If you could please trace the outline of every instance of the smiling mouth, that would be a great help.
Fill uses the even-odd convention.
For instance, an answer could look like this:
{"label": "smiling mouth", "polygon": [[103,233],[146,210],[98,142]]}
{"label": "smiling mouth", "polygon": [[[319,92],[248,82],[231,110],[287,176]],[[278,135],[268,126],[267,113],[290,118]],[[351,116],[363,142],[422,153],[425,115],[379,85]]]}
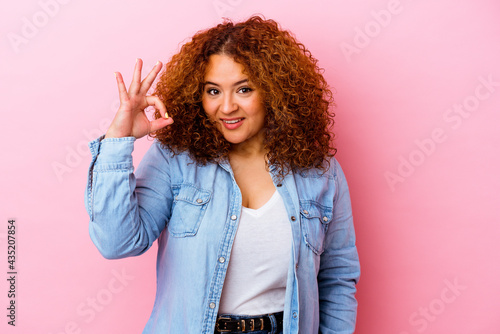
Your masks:
{"label": "smiling mouth", "polygon": [[221,121],[227,124],[235,124],[243,120],[243,118],[239,118],[241,119],[227,120],[223,120]]}

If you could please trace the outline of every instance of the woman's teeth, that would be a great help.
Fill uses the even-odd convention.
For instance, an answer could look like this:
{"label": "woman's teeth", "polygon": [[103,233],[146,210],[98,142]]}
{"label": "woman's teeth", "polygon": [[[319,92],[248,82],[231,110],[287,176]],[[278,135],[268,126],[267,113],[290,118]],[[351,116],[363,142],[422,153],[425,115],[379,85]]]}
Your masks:
{"label": "woman's teeth", "polygon": [[239,122],[243,119],[238,119],[234,120],[224,120],[222,121],[228,124],[234,124]]}

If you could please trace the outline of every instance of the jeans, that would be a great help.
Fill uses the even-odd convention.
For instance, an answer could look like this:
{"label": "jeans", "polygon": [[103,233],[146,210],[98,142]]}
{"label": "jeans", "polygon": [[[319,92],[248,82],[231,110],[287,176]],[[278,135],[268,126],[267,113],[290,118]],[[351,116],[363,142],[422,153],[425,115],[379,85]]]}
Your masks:
{"label": "jeans", "polygon": [[[272,315],[269,317],[271,321],[272,327],[271,331],[267,330],[261,330],[249,332],[247,333],[256,334],[283,334],[283,330],[282,326],[279,326],[279,329],[275,318],[274,315]],[[228,317],[232,319],[246,319],[258,317],[258,316],[237,315],[227,314],[221,314],[218,316],[223,317]],[[236,331],[233,331],[229,332],[223,332],[221,333],[228,334],[237,334],[246,333],[248,332]],[[218,333],[217,328],[214,333],[218,334],[219,332]]]}

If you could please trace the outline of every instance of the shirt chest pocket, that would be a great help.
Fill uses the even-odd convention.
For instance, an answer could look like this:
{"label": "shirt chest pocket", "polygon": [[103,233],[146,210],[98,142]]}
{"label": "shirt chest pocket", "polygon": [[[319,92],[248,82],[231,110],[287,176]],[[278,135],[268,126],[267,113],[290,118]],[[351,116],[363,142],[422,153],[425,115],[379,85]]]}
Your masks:
{"label": "shirt chest pocket", "polygon": [[188,237],[196,235],[210,199],[211,195],[210,191],[201,189],[189,184],[181,184],[183,185],[173,186],[174,200],[172,210],[172,214],[167,227],[170,235],[174,237]]}
{"label": "shirt chest pocket", "polygon": [[324,241],[329,224],[332,219],[332,207],[324,206],[314,201],[301,200],[300,203],[301,223],[301,227],[304,238],[306,244],[315,254],[320,255],[324,252]]}

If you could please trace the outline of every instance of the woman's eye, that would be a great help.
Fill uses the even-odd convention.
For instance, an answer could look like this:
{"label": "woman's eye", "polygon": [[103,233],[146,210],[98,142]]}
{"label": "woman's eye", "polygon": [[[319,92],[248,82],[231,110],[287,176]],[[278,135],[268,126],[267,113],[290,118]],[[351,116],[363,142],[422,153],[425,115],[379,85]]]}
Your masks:
{"label": "woman's eye", "polygon": [[207,89],[207,94],[211,95],[215,95],[219,93],[219,91],[218,90],[214,88]]}
{"label": "woman's eye", "polygon": [[239,92],[244,93],[248,93],[252,91],[253,90],[249,87],[243,87],[239,89]]}

